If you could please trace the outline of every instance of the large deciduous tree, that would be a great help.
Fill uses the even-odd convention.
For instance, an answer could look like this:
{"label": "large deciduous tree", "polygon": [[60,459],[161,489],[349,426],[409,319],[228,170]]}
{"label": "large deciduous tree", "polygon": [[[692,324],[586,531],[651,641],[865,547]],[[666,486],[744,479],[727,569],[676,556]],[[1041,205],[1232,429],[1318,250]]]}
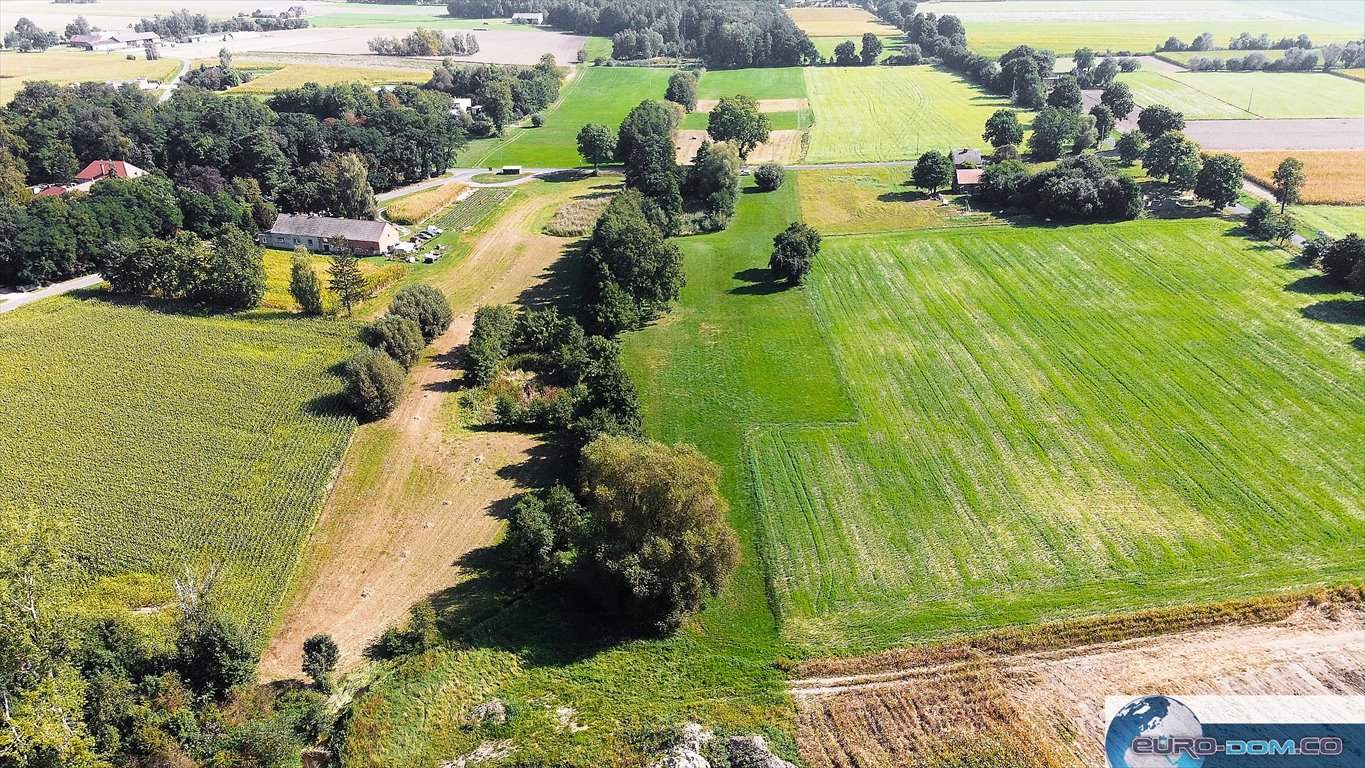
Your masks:
{"label": "large deciduous tree", "polygon": [[582,127],[577,136],[577,145],[580,156],[593,166],[594,174],[598,173],[600,164],[611,161],[615,147],[616,138],[607,126],[590,122]]}
{"label": "large deciduous tree", "polygon": [[1143,162],[1148,174],[1154,177],[1165,177],[1169,183],[1180,189],[1191,189],[1195,184],[1202,165],[1202,160],[1199,146],[1179,132],[1167,132],[1152,141],[1145,152]]}
{"label": "large deciduous tree", "polygon": [[737,149],[741,160],[745,159],[754,148],[767,141],[770,131],[770,123],[767,116],[759,111],[758,101],[748,95],[738,95],[731,97],[722,98],[710,113],[708,123],[708,132],[713,140],[732,143]]}
{"label": "large deciduous tree", "polygon": [[1083,128],[1080,114],[1073,110],[1048,106],[1040,111],[1034,119],[1029,140],[1029,147],[1036,160],[1050,160],[1058,158],[1068,146],[1072,144]]}
{"label": "large deciduous tree", "polygon": [[863,65],[870,65],[875,64],[883,50],[884,46],[880,38],[875,34],[871,32],[867,32],[863,34],[861,41],[861,60]]}
{"label": "large deciduous tree", "polygon": [[954,168],[952,161],[948,156],[936,150],[931,150],[921,155],[912,169],[911,177],[915,185],[929,191],[931,195],[936,194],[939,189],[952,185]]}
{"label": "large deciduous tree", "polygon": [[727,505],[717,486],[721,470],[691,445],[670,447],[656,442],[644,442],[625,437],[605,436],[585,447],[582,454],[583,489],[593,536],[586,552],[602,578],[606,592],[631,617],[660,631],[675,631],[689,615],[700,609],[707,594],[716,594],[732,574],[739,557],[737,538],[727,519]]}
{"label": "large deciduous tree", "polygon": [[774,246],[769,262],[770,270],[790,284],[795,285],[801,283],[812,267],[820,248],[821,236],[815,229],[803,223],[795,222],[774,237]]}
{"label": "large deciduous tree", "polygon": [[982,138],[994,147],[998,147],[1010,144],[1017,145],[1023,142],[1024,130],[1020,122],[1016,111],[1008,109],[999,109],[987,120]]}
{"label": "large deciduous tree", "polygon": [[1302,188],[1307,181],[1307,177],[1302,162],[1295,157],[1286,157],[1272,174],[1275,198],[1281,205],[1281,214],[1288,204],[1296,204],[1300,202]]}
{"label": "large deciduous tree", "polygon": [[342,218],[362,219],[369,220],[375,218],[377,207],[374,192],[368,180],[368,169],[363,158],[352,152],[337,158],[336,199],[335,214]]}
{"label": "large deciduous tree", "polygon": [[1236,201],[1242,189],[1244,170],[1243,162],[1233,154],[1215,154],[1204,161],[1195,180],[1194,191],[1197,196],[1208,201],[1217,211]]}
{"label": "large deciduous tree", "polygon": [[[1168,132],[1177,132],[1183,130],[1185,123],[1183,114],[1161,104],[1154,104],[1145,108],[1140,112],[1137,124],[1139,129],[1148,139],[1153,140]],[[1116,109],[1115,114],[1119,114]]]}
{"label": "large deciduous tree", "polygon": [[680,71],[671,74],[665,94],[665,100],[681,105],[689,114],[696,108],[698,85],[698,80],[694,73],[686,71]]}

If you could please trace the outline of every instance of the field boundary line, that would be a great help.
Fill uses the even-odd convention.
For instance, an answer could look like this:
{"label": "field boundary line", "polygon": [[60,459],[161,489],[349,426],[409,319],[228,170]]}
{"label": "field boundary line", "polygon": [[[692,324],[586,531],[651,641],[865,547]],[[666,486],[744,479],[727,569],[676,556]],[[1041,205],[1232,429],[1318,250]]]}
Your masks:
{"label": "field boundary line", "polygon": [[[583,80],[583,74],[579,68],[585,68],[589,65],[574,64],[570,68],[574,73],[569,78],[564,88],[562,88],[557,99],[545,112],[547,116],[557,111],[562,105],[571,91]],[[516,135],[497,144],[481,156],[473,167],[484,167],[483,163],[491,156],[509,146],[526,134],[529,129],[522,127]]]}

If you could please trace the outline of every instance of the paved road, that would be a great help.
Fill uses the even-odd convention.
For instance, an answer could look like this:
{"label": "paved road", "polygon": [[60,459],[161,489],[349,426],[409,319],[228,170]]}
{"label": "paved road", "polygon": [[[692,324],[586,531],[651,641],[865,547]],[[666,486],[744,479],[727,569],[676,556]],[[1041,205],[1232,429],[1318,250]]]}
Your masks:
{"label": "paved road", "polygon": [[59,283],[54,284],[42,289],[26,293],[7,294],[0,303],[0,314],[48,297],[59,295],[75,290],[93,287],[104,281],[100,275],[91,275]]}
{"label": "paved road", "polygon": [[466,169],[449,169],[447,175],[427,180],[375,195],[378,202],[384,202],[416,192],[457,182],[473,187],[509,187],[527,183],[537,176],[570,170],[584,170],[580,168],[530,168],[522,170],[527,176],[507,182],[491,183],[474,182],[472,177],[489,173],[487,167]]}
{"label": "paved road", "polygon": [[164,91],[159,98],[159,102],[166,102],[171,98],[180,81],[189,70],[192,62],[189,58],[181,59],[181,68],[177,73],[164,87]]}

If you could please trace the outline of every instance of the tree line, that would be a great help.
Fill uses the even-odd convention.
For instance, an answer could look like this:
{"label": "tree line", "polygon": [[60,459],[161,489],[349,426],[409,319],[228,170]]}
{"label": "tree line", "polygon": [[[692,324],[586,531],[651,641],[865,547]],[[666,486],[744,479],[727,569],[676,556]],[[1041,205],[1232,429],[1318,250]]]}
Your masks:
{"label": "tree line", "polygon": [[458,65],[447,59],[433,72],[433,76],[423,88],[457,97],[471,98],[482,110],[478,116],[461,114],[460,118],[471,136],[501,135],[507,126],[528,115],[535,114],[548,107],[558,98],[563,79],[552,54],[547,53],[532,67],[484,64],[478,65]]}
{"label": "tree line", "polygon": [[776,0],[635,0],[625,3],[614,0],[452,0],[446,5],[450,15],[459,18],[507,17],[518,12],[544,12],[548,23],[576,33],[611,38],[614,59],[633,60],[660,57],[701,59],[710,68],[781,67],[813,63],[819,56],[813,44],[784,12]]}
{"label": "tree line", "polygon": [[471,55],[479,51],[479,44],[474,34],[455,32],[447,36],[443,31],[420,28],[406,36],[400,38],[378,36],[368,41],[368,47],[372,52],[380,55],[403,56],[462,56]]}
{"label": "tree line", "polygon": [[181,9],[165,15],[157,14],[149,19],[144,17],[133,25],[136,32],[153,32],[165,39],[183,41],[195,35],[241,32],[267,32],[306,28],[311,26],[306,18],[270,16],[251,16],[244,13],[225,19],[212,19],[205,14],[192,12],[188,9]]}

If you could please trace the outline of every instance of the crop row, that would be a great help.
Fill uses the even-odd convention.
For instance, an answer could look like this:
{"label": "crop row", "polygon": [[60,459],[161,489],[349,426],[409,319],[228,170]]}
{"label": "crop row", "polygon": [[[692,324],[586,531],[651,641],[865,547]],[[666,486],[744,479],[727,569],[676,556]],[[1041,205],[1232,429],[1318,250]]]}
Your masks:
{"label": "crop row", "polygon": [[451,205],[442,212],[430,220],[430,224],[449,231],[462,231],[478,224],[497,207],[510,198],[516,190],[496,188],[479,188],[466,198]]}

